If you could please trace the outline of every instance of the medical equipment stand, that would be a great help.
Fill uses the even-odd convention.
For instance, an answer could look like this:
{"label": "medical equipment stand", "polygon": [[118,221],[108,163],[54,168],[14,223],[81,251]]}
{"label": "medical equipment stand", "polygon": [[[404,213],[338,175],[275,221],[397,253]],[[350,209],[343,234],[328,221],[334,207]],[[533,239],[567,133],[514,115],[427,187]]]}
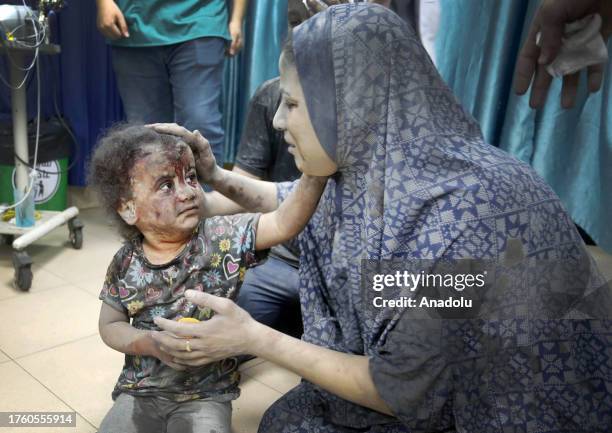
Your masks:
{"label": "medical equipment stand", "polygon": [[[63,211],[41,211],[42,217],[31,227],[19,227],[8,222],[0,221],[0,234],[5,236],[13,248],[13,263],[15,271],[15,284],[21,290],[26,291],[30,289],[33,277],[31,267],[32,261],[25,248],[58,227],[67,223],[69,230],[69,239],[73,248],[78,249],[82,247],[82,231],[83,225],[77,217],[79,210],[75,207],[70,207]],[[25,77],[25,54],[35,50],[18,47],[9,47],[7,42],[0,50],[11,56],[12,61],[7,62],[10,68],[11,98],[15,157],[15,186],[19,191],[26,192],[28,185],[28,167],[20,161],[29,161],[29,157],[27,125],[26,84],[20,85]],[[61,51],[58,44],[44,44],[39,47],[39,54],[57,54]]]}

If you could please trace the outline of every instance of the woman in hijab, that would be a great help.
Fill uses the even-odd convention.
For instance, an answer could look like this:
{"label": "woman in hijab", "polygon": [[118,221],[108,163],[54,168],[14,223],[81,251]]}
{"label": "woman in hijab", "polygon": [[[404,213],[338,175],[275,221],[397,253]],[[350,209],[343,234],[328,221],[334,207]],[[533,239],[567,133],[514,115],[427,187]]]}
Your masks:
{"label": "woman in hijab", "polygon": [[[175,362],[194,367],[247,352],[296,372],[304,380],[270,407],[261,423],[259,432],[588,432],[607,432],[612,424],[612,325],[604,320],[594,320],[597,307],[603,316],[611,312],[608,291],[589,289],[599,284],[577,232],[554,193],[529,167],[483,141],[476,122],[461,108],[438,74],[413,30],[386,7],[368,4],[335,5],[296,28],[280,60],[283,101],[273,123],[283,132],[301,172],[330,177],[314,217],[301,235],[300,290],[305,335],[300,341],[261,325],[230,301],[199,292],[186,292],[187,300],[216,311],[212,320],[198,324],[181,324],[156,318],[157,325],[173,334],[155,337],[163,349],[175,357]],[[403,263],[416,274],[453,260],[471,258],[509,265],[532,258],[553,262],[568,259],[589,278],[563,285],[551,276],[562,275],[562,281],[573,280],[566,274],[538,269],[527,284],[519,278],[497,278],[491,289],[480,294],[480,306],[472,316],[457,321],[445,312],[389,304],[373,309],[370,289],[364,284],[363,263],[374,263],[382,270],[386,262]],[[180,135],[199,153],[198,171],[214,188],[250,208],[271,209],[286,196],[291,185],[260,183],[217,168],[202,136],[169,124],[157,129]],[[423,298],[427,288],[401,293]],[[185,337],[190,339],[190,351],[186,351]]]}

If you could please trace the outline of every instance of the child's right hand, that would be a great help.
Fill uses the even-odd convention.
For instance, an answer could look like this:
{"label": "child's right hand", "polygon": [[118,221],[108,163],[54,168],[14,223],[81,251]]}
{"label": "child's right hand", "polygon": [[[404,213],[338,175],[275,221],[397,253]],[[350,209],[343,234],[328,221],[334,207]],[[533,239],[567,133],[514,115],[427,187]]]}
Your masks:
{"label": "child's right hand", "polygon": [[190,146],[195,158],[196,168],[198,176],[204,183],[213,185],[220,171],[208,140],[197,130],[192,132],[177,124],[173,123],[155,123],[146,126],[153,128],[158,133],[174,135],[180,137],[186,144]]}

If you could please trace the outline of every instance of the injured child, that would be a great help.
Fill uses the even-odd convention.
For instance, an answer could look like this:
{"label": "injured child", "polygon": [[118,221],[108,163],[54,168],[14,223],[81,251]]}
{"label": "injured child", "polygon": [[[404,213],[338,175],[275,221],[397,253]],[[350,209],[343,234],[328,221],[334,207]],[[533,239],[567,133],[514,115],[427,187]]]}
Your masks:
{"label": "injured child", "polygon": [[[188,288],[232,299],[236,297],[246,269],[262,262],[267,249],[294,237],[302,230],[315,210],[326,182],[326,177],[302,176],[299,186],[276,210],[266,213],[246,213],[228,216],[213,216],[210,211],[221,208],[214,202],[221,196],[217,193],[205,193],[200,185],[196,153],[178,137],[159,133],[145,126],[119,125],[109,130],[99,143],[91,162],[90,182],[96,189],[103,205],[114,219],[126,242],[110,263],[100,296],[102,303],[99,321],[100,336],[109,347],[126,354],[125,363],[113,392],[114,405],[102,422],[100,432],[180,432],[190,425],[191,431],[230,432],[231,401],[239,396],[237,362],[235,357],[193,368],[178,364],[162,351],[152,335],[162,331],[153,323],[156,317],[177,320],[189,317],[204,321],[212,316],[211,310],[198,307],[185,298],[184,293]],[[185,338],[185,351],[191,352],[190,340]]]}

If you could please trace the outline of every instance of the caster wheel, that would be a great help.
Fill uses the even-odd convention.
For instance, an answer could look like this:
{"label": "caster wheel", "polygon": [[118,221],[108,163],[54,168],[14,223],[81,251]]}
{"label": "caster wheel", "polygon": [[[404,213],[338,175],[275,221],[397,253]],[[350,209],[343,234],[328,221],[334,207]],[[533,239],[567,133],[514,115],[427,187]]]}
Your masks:
{"label": "caster wheel", "polygon": [[28,291],[31,287],[33,276],[31,269],[31,265],[32,263],[31,259],[27,253],[23,251],[13,252],[13,263],[15,271],[15,283],[18,288],[23,291]]}
{"label": "caster wheel", "polygon": [[74,249],[81,249],[83,241],[82,230],[83,229],[79,228],[70,231],[69,239],[71,244]]}
{"label": "caster wheel", "polygon": [[68,221],[69,230],[70,234],[69,235],[70,243],[74,249],[82,249],[83,237],[82,230],[83,226],[82,222],[76,217]]}

